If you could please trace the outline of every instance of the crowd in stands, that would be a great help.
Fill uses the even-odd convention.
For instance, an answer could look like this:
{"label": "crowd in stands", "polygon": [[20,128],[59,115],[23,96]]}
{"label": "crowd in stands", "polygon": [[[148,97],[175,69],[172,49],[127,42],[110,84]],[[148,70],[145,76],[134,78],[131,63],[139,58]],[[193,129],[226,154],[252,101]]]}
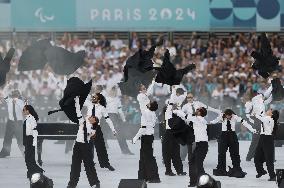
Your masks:
{"label": "crowd in stands", "polygon": [[[53,44],[75,52],[85,49],[87,53],[86,64],[76,72],[82,79],[86,81],[92,78],[94,85],[105,85],[108,83],[116,83],[123,78],[123,67],[126,59],[140,48],[148,49],[163,37],[165,42],[162,47],[158,48],[154,60],[157,65],[161,64],[164,51],[168,48],[172,56],[172,61],[178,69],[182,68],[191,63],[196,64],[196,70],[187,74],[182,83],[188,92],[192,92],[197,99],[213,107],[223,109],[230,106],[238,115],[243,115],[243,104],[242,99],[244,94],[249,90],[256,92],[262,92],[269,86],[267,80],[262,79],[251,67],[252,61],[250,54],[252,51],[259,48],[258,37],[258,33],[243,34],[245,33],[238,33],[222,39],[212,36],[207,40],[202,40],[198,35],[193,33],[191,39],[185,40],[181,37],[175,38],[171,41],[161,35],[154,39],[149,32],[144,38],[139,38],[139,33],[133,32],[129,41],[121,40],[116,33],[111,41],[103,34],[98,38],[90,38],[87,40],[82,40],[75,34],[65,33],[62,38],[53,39]],[[28,100],[38,104],[38,108],[43,107],[44,100],[50,109],[44,109],[47,111],[57,105],[58,101],[62,96],[65,77],[53,74],[52,70],[48,66],[43,70],[24,72],[17,71],[17,66],[20,57],[24,49],[32,43],[32,39],[18,39],[15,37],[13,41],[7,40],[0,40],[0,51],[3,55],[13,45],[16,49],[11,69],[7,77],[7,84],[0,89],[0,97],[2,98],[7,95],[6,90],[7,87],[20,90],[22,96]],[[122,96],[123,110],[130,125],[138,125],[140,119],[137,106],[136,99],[126,96]],[[278,34],[269,35],[274,54],[278,56],[283,67],[284,67],[284,41],[279,40]],[[153,95],[156,99],[165,98],[169,95],[168,90],[156,83],[153,91]],[[5,122],[5,112],[3,109],[5,105],[0,105],[1,122]],[[246,135],[246,130],[242,130],[238,137],[246,139],[250,139],[250,135]],[[273,104],[274,108],[284,109],[284,102]],[[278,73],[279,76],[284,80],[284,73]],[[43,117],[42,121],[47,121]]]}

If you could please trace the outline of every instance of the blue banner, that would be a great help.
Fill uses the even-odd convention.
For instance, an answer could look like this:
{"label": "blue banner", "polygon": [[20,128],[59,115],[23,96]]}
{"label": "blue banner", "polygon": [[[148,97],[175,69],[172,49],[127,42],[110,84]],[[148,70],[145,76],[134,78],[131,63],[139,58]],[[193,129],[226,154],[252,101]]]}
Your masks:
{"label": "blue banner", "polygon": [[198,30],[209,30],[209,0],[180,0],[176,1],[170,0],[155,0],[151,1],[131,0],[77,0],[77,27],[96,30],[108,30],[112,31],[117,30],[139,30],[156,31],[161,30],[165,31]]}
{"label": "blue banner", "polygon": [[51,31],[62,30],[72,30],[76,28],[76,19],[75,0],[12,0],[12,25],[18,30],[33,30],[31,31],[38,30],[43,31],[48,30],[46,31],[53,30]]}
{"label": "blue banner", "polygon": [[0,31],[11,31],[14,29],[17,31],[88,31],[92,30],[111,31],[214,31],[218,30],[229,31],[279,31],[284,28],[284,0],[179,0],[175,1],[171,0],[93,0],[0,0]]}

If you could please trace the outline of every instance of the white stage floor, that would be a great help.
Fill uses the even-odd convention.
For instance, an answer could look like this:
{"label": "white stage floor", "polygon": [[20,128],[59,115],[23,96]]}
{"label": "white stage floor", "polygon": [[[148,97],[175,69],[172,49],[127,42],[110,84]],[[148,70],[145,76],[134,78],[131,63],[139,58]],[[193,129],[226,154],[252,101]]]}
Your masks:
{"label": "white stage floor", "polygon": [[[114,188],[118,187],[120,179],[136,179],[137,175],[139,155],[140,142],[134,145],[129,144],[130,149],[136,154],[134,156],[130,156],[121,154],[117,141],[108,141],[109,147],[108,149],[109,153],[110,162],[117,171],[111,172],[105,169],[101,169],[97,163],[96,167],[99,179],[100,179],[102,188]],[[64,154],[65,145],[54,144],[55,141],[45,141],[43,145],[43,167],[47,176],[53,179],[55,188],[62,188],[66,187],[69,179],[72,151],[68,154]],[[0,188],[29,188],[28,180],[26,178],[26,167],[22,156],[16,144],[16,140],[13,141],[11,156],[4,159],[0,159]],[[253,162],[246,162],[245,159],[250,142],[244,141],[240,141],[241,161],[242,159],[241,165],[244,171],[248,173],[246,177],[242,179],[223,177],[216,177],[215,179],[220,180],[223,188],[277,188],[276,182],[268,182],[268,175],[256,180],[255,176],[256,174],[254,164]],[[189,176],[181,176],[169,177],[164,175],[165,171],[164,165],[162,164],[161,149],[161,145],[160,141],[155,141],[154,146],[154,151],[158,164],[160,177],[162,182],[159,184],[148,184],[148,188],[187,188],[189,180]],[[212,169],[216,167],[217,161],[217,145],[216,141],[211,141],[209,145],[209,153],[208,153],[204,164],[206,172],[212,175]],[[276,161],[275,168],[284,168],[284,147],[280,148],[276,148]],[[87,188],[89,185],[84,170],[82,170],[78,188]],[[184,163],[184,171],[188,172],[188,167],[187,163]],[[231,166],[231,162],[227,153],[227,164]],[[1,149],[3,140],[0,140]]]}

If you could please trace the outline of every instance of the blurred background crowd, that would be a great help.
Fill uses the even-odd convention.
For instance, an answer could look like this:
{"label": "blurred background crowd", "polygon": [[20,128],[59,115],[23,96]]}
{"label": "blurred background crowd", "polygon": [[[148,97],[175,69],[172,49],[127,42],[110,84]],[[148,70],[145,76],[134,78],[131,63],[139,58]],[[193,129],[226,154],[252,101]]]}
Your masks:
{"label": "blurred background crowd", "polygon": [[[218,37],[212,32],[205,41],[198,33],[192,33],[190,38],[185,39],[182,37],[170,37],[162,34],[153,36],[150,32],[142,36],[138,33],[132,32],[127,40],[120,38],[118,34],[114,33],[110,36],[102,33],[96,37],[81,38],[75,33],[65,33],[61,36],[51,38],[53,43],[58,46],[65,48],[73,52],[77,52],[81,50],[86,50],[87,54],[85,65],[75,73],[80,75],[80,78],[86,81],[93,79],[93,85],[101,85],[106,88],[108,83],[115,84],[123,79],[123,67],[126,59],[140,48],[148,49],[163,37],[165,42],[162,47],[158,48],[154,60],[157,65],[161,64],[164,51],[168,48],[172,56],[172,61],[178,69],[182,68],[191,63],[196,64],[196,70],[187,74],[182,83],[188,92],[192,92],[196,99],[215,108],[224,109],[228,107],[232,108],[237,114],[242,116],[244,112],[243,96],[248,90],[260,93],[264,91],[269,85],[268,81],[263,79],[254,72],[251,68],[252,60],[250,53],[259,47],[259,39],[257,33],[234,33],[222,38]],[[48,117],[47,111],[58,107],[58,102],[62,95],[64,88],[64,82],[67,78],[53,74],[52,70],[48,66],[43,70],[32,71],[28,72],[17,72],[17,65],[23,50],[35,40],[51,37],[44,34],[38,38],[24,37],[19,38],[15,35],[12,39],[4,39],[0,40],[0,51],[3,55],[11,46],[15,47],[16,51],[10,71],[7,77],[7,84],[0,89],[0,99],[8,95],[9,90],[18,89],[21,93],[23,97],[36,106],[37,111],[39,112],[41,121],[56,121],[56,119]],[[139,109],[136,99],[122,95],[122,106],[129,126],[135,126],[139,127],[140,119]],[[279,57],[282,67],[284,67],[284,41],[281,40],[276,32],[269,35],[274,54]],[[155,84],[153,92],[154,99],[162,101],[169,96],[169,91],[161,85]],[[2,103],[0,106],[0,134],[7,119],[7,115],[6,104]],[[240,139],[249,140],[251,136],[245,128],[241,128],[238,135]],[[284,111],[284,103],[273,103],[271,107]],[[277,74],[284,82],[284,75],[282,71]],[[283,115],[279,121],[284,121]]]}

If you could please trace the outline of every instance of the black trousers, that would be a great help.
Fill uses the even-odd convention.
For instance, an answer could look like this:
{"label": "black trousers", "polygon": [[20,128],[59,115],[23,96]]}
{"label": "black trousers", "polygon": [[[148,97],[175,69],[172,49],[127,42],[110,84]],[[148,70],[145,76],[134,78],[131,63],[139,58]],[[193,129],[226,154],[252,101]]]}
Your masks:
{"label": "black trousers", "polygon": [[[249,161],[253,158],[254,158],[255,153],[257,145],[258,145],[258,143],[260,136],[259,134],[253,134],[252,136],[252,140],[250,145],[249,150],[246,157],[246,160],[250,160]],[[256,117],[252,117],[252,118],[254,121],[254,128],[258,131],[260,131],[261,126],[262,122],[258,119]]]}
{"label": "black trousers", "polygon": [[[103,135],[102,131],[100,126],[97,126],[96,130],[96,134],[94,139],[91,140],[92,145],[96,148],[96,151],[99,163],[101,168],[108,167],[110,165],[107,151]],[[94,152],[94,148],[91,150],[93,150],[92,155]]]}
{"label": "black trousers", "polygon": [[114,123],[115,128],[117,132],[116,138],[117,138],[120,148],[123,154],[124,153],[129,153],[130,151],[127,143],[125,133],[128,131],[123,130],[123,122],[120,117],[119,114],[111,113],[109,113],[109,116],[110,118]]}
{"label": "black trousers", "polygon": [[236,131],[222,131],[218,141],[218,162],[217,169],[222,170],[226,170],[226,154],[229,147],[230,156],[232,161],[233,168],[241,169],[240,168],[240,161],[239,148],[239,144],[237,136],[235,132]]}
{"label": "black trousers", "polygon": [[96,171],[92,153],[92,145],[88,143],[83,143],[75,142],[74,148],[73,149],[72,162],[70,176],[70,180],[67,186],[76,187],[79,180],[81,169],[81,165],[82,161],[83,161],[85,169],[90,186],[92,186],[99,182]]}
{"label": "black trousers", "polygon": [[260,173],[264,171],[263,164],[265,161],[266,163],[267,169],[270,177],[275,177],[274,164],[274,140],[272,135],[260,135],[260,137],[256,150],[254,158],[254,161],[257,173]]}
{"label": "black trousers", "polygon": [[189,166],[189,171],[190,181],[192,184],[196,184],[200,175],[201,175],[206,172],[205,171],[203,165],[203,163],[207,154],[208,150],[208,142],[203,141],[195,143],[197,144],[192,154],[192,157],[190,157]]}
{"label": "black trousers", "polygon": [[188,162],[189,161],[192,155],[192,153],[195,147],[195,143],[188,143],[188,144],[183,146],[182,144],[180,147],[180,152],[181,160],[184,161],[185,161],[187,155],[188,158]]}
{"label": "black trousers", "polygon": [[35,147],[33,145],[33,136],[27,136],[24,145],[25,143],[25,161],[27,168],[27,178],[29,178],[30,179],[33,174],[36,173],[42,173],[43,171],[43,169],[38,166],[35,159]]}
{"label": "black trousers", "polygon": [[14,135],[17,141],[18,146],[22,153],[24,153],[23,138],[23,126],[22,128],[23,122],[21,121],[14,121],[8,120],[6,126],[5,134],[3,143],[3,147],[1,151],[1,152],[6,153],[9,155],[10,155],[11,149],[12,140]]}
{"label": "black trousers", "polygon": [[150,180],[156,180],[160,179],[159,176],[158,172],[158,168],[156,160],[154,156],[153,155],[153,144],[154,136],[152,135],[143,135],[141,138],[140,158],[139,162],[138,179],[143,180],[149,181]]}
{"label": "black trousers", "polygon": [[252,160],[250,159],[254,158],[256,149],[259,141],[260,135],[258,134],[253,134],[252,136],[252,140],[250,145],[249,150],[246,157],[246,160]]}
{"label": "black trousers", "polygon": [[172,172],[171,167],[171,161],[177,173],[179,173],[183,172],[183,166],[180,155],[180,146],[179,144],[176,140],[171,131],[172,130],[166,130],[164,136],[162,144],[162,151],[164,162],[166,168],[166,172]]}

